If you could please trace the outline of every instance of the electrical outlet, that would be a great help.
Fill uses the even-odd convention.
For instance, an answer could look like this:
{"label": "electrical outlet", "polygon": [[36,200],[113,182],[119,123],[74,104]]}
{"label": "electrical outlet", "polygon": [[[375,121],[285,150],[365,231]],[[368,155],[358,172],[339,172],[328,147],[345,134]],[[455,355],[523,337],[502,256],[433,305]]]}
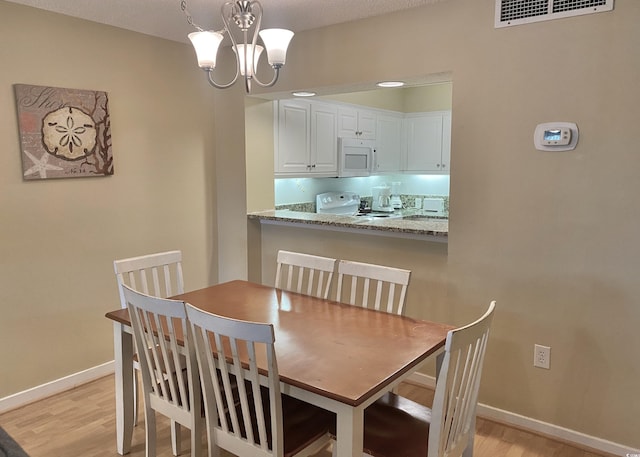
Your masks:
{"label": "electrical outlet", "polygon": [[540,344],[534,344],[534,359],[533,366],[546,369],[550,369],[550,354],[551,348],[546,346],[538,345]]}

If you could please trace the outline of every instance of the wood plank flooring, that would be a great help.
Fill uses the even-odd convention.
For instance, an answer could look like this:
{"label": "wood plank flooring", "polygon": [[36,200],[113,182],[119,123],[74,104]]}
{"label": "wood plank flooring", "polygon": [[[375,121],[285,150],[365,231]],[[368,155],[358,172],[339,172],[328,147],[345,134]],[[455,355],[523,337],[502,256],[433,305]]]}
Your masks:
{"label": "wood plank flooring", "polygon": [[[32,457],[116,457],[115,432],[114,379],[111,375],[57,395],[0,415],[0,424],[25,450]],[[478,419],[474,450],[474,457],[609,457],[604,454],[599,454],[576,448],[553,440],[482,419]],[[169,421],[158,413],[158,457],[172,457],[169,433]],[[403,384],[400,388],[401,394],[427,405],[431,404],[433,391],[411,384]],[[144,420],[135,428],[131,457],[141,457],[145,456],[144,433]],[[189,455],[188,431],[183,431],[183,455]],[[329,457],[331,453],[327,450],[320,453],[316,457]],[[232,454],[222,453],[226,457]]]}

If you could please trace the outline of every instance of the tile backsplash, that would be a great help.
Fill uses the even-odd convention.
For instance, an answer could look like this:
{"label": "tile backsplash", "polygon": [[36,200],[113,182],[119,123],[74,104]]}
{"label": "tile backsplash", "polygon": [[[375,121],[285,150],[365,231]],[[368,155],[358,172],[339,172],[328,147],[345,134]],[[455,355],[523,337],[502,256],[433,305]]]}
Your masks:
{"label": "tile backsplash", "polygon": [[[404,209],[409,209],[414,208],[416,199],[421,201],[425,198],[442,198],[444,201],[445,214],[448,215],[449,207],[449,196],[433,195],[427,195],[413,194],[407,195],[401,194],[400,196]],[[276,210],[287,210],[303,212],[309,212],[316,213],[316,204],[314,200],[310,202],[305,202],[288,204],[278,205],[274,206]],[[372,200],[372,196],[365,196],[360,199],[366,201],[368,207],[371,207]]]}

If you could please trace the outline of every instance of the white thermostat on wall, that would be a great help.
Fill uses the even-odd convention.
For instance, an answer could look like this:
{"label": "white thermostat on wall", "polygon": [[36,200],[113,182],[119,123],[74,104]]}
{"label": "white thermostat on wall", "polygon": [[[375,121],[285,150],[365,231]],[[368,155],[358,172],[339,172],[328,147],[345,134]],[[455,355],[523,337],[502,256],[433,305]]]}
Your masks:
{"label": "white thermostat on wall", "polygon": [[575,149],[578,139],[579,133],[576,123],[560,122],[552,122],[537,125],[534,134],[534,144],[537,150],[552,151],[565,151]]}

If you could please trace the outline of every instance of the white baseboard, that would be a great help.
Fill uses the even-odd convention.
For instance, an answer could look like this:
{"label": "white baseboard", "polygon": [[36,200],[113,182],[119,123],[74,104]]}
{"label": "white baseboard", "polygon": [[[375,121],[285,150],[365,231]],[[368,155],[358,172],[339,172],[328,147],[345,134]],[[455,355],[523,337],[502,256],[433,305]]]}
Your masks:
{"label": "white baseboard", "polygon": [[6,412],[64,391],[69,390],[77,386],[94,380],[107,375],[113,373],[115,369],[115,361],[110,361],[95,367],[90,368],[50,382],[16,393],[0,399],[0,413]]}
{"label": "white baseboard", "polygon": [[[498,422],[552,438],[564,442],[573,444],[578,447],[596,450],[613,455],[624,456],[628,454],[639,454],[640,450],[609,441],[555,425],[479,403],[477,407],[477,414],[480,417]],[[435,378],[421,373],[415,372],[407,379],[411,382],[428,388],[435,389]]]}

